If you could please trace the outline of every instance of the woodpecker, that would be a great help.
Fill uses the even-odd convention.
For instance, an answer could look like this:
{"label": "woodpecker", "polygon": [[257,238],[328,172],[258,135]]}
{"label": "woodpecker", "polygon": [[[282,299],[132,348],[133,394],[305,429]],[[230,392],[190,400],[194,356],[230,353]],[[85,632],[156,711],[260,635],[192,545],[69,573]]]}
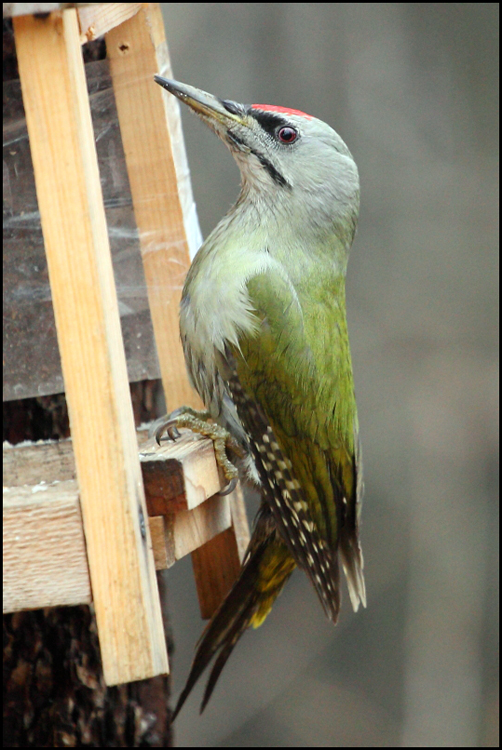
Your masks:
{"label": "woodpecker", "polygon": [[307,573],[328,617],[336,624],[340,605],[339,558],[344,570],[354,611],[366,601],[359,523],[363,485],[356,405],[346,318],[345,289],[346,267],[359,212],[359,178],[355,161],[341,137],[327,124],[299,110],[261,104],[245,105],[222,99],[188,85],[155,75],[155,81],[191,108],[229,147],[241,172],[241,190],[237,201],[201,246],[186,276],[180,308],[180,331],[188,373],[208,412],[198,414],[188,408],[161,426],[158,434],[186,425],[219,441],[219,460],[232,487],[238,472],[224,450],[240,455],[241,470],[260,488],[262,500],[239,578],[209,623],[198,644],[192,668],[173,715],[174,719],[200,675],[216,655],[200,711],[205,707],[223,667],[238,639],[248,627],[260,626],[296,566]]}

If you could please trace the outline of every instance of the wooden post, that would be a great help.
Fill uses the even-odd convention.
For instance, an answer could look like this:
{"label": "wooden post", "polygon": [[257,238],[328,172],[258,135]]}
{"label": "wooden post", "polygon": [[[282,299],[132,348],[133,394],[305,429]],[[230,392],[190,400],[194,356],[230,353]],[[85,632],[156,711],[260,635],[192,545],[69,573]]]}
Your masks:
{"label": "wooden post", "polygon": [[185,404],[202,409],[202,403],[188,381],[179,333],[179,305],[183,283],[190,264],[189,243],[192,236],[192,254],[196,251],[201,241],[184,153],[179,114],[174,100],[166,105],[161,90],[152,77],[168,64],[168,55],[160,6],[156,3],[144,4],[136,15],[107,33],[106,40],[115,97],[141,248],[151,314],[167,408],[169,412]]}
{"label": "wooden post", "polygon": [[139,461],[102,195],[75,8],[42,16],[22,16],[14,19],[17,53],[47,259],[74,447],[91,580],[105,678],[108,685],[146,678],[168,672],[167,654]]}
{"label": "wooden post", "polygon": [[[107,33],[106,39],[119,120],[141,246],[151,313],[166,401],[169,412],[184,404],[200,409],[203,403],[188,382],[179,333],[178,311],[182,287],[192,254],[198,249],[200,234],[193,201],[180,124],[179,103],[152,81],[154,74],[172,75],[159,3],[147,3],[133,17]],[[244,511],[237,515],[242,521],[191,553],[202,617],[211,617],[238,575],[249,534]],[[243,504],[242,493],[235,496],[235,503]]]}
{"label": "wooden post", "polygon": [[219,535],[212,538],[192,552],[192,562],[198,595],[201,617],[209,619],[218,608],[239,575],[243,558],[249,541],[249,530],[241,486],[240,485],[228,496],[232,521],[232,526]]}

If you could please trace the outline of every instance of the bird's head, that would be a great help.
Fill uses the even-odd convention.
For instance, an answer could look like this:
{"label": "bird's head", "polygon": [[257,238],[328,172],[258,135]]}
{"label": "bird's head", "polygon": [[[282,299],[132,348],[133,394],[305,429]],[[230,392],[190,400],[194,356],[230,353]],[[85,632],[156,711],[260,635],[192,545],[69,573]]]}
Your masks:
{"label": "bird's head", "polygon": [[347,225],[351,243],[359,207],[359,180],[357,167],[349,150],[340,136],[326,123],[301,111],[275,106],[258,104],[246,105],[218,98],[195,87],[155,75],[156,82],[187,105],[226,143],[237,162],[241,173],[244,197],[261,205],[268,204],[275,211],[313,223],[320,229],[337,224]]}

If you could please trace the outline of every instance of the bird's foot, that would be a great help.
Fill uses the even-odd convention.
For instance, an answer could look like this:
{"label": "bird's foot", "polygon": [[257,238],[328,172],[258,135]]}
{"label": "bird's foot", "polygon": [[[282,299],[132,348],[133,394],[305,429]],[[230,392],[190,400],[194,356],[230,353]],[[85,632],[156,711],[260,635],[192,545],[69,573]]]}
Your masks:
{"label": "bird's foot", "polygon": [[239,458],[244,458],[245,453],[233,436],[223,427],[211,421],[211,417],[208,411],[200,411],[187,407],[183,407],[166,416],[156,427],[154,433],[155,438],[159,446],[163,435],[167,433],[168,438],[174,441],[180,437],[179,428],[187,428],[196,433],[209,438],[213,441],[216,460],[221,469],[228,484],[219,494],[224,495],[228,494],[234,490],[237,484],[239,476],[237,466],[228,458],[227,451],[232,453]]}

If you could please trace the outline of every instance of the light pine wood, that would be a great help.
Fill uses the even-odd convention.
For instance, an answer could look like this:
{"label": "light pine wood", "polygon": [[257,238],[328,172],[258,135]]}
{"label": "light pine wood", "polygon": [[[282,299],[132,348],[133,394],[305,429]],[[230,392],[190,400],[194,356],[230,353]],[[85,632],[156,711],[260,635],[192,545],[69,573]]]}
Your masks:
{"label": "light pine wood", "polygon": [[208,620],[219,607],[222,601],[239,575],[243,558],[249,541],[249,531],[241,488],[239,484],[236,489],[228,497],[232,511],[233,523],[225,532],[216,536],[192,552],[192,562],[197,589],[201,617]]}
{"label": "light pine wood", "polygon": [[148,500],[149,515],[157,515],[176,510],[192,510],[226,486],[216,463],[212,440],[182,429],[180,438],[174,442],[168,440],[162,442],[160,448],[152,438],[141,447],[140,456],[144,482]]}
{"label": "light pine wood", "polygon": [[3,500],[3,612],[8,612],[45,607],[83,604],[91,602],[91,589],[77,483],[73,479],[61,483],[18,487],[4,487]]}
{"label": "light pine wood", "polygon": [[149,527],[144,521],[146,513],[118,309],[80,42],[76,9],[71,9],[45,17],[22,16],[14,19],[16,46],[57,330],[75,454],[89,564],[105,679],[108,685],[146,678],[169,671]]}
{"label": "light pine wood", "polygon": [[65,440],[51,440],[34,442],[28,441],[15,445],[3,442],[3,481],[4,487],[12,487],[26,485],[36,485],[42,482],[48,484],[76,479],[75,458],[71,439]]}
{"label": "light pine wood", "polygon": [[[190,244],[197,245],[197,228],[177,101],[153,82],[153,75],[160,72],[169,78],[172,74],[159,4],[150,3],[131,19],[107,34],[107,47],[136,220],[139,231],[153,326],[168,411],[185,404],[201,408],[201,401],[188,382],[179,335],[178,310],[183,282],[189,266]],[[239,572],[241,558],[233,525],[229,530],[204,545],[203,551],[194,550],[194,565],[202,616],[212,613]]]}
{"label": "light pine wood", "polygon": [[94,3],[66,3],[62,4],[58,3],[3,3],[3,13],[4,17],[11,17],[25,15],[30,15],[40,13],[50,13],[59,10],[63,10],[69,7],[75,7],[80,8],[85,6],[98,5]]}
{"label": "light pine wood", "polygon": [[[182,429],[180,438],[175,441],[163,441],[159,447],[154,439],[149,438],[146,428],[136,432],[140,463],[147,494],[147,506],[150,516],[173,513],[182,510],[192,510],[223,489],[226,483],[217,466],[212,440]],[[28,442],[16,445],[3,444],[3,480],[6,487],[57,483],[77,479],[72,439],[57,441]],[[245,510],[243,502],[238,511],[245,521]]]}
{"label": "light pine wood", "polygon": [[[166,440],[159,447],[154,439],[149,439],[146,428],[136,432],[137,445],[144,481],[147,487],[149,515],[157,515],[176,510],[191,510],[224,488],[225,481],[219,473],[211,440],[185,430],[181,430],[181,437],[174,442]],[[3,472],[4,486],[36,485],[42,482],[49,483],[77,479],[72,439],[58,441],[28,442],[14,446],[4,443],[3,456]]]}
{"label": "light pine wood", "polygon": [[[73,479],[58,483],[4,488],[3,505],[3,612],[91,603],[92,596],[77,482]],[[193,510],[148,518],[156,570],[166,569],[231,526],[229,500],[225,497],[215,496]]]}
{"label": "light pine wood", "polygon": [[192,553],[192,563],[197,589],[200,611],[202,619],[209,619],[218,608],[238,576],[241,566],[234,529],[230,527],[229,529],[206,543]]}
{"label": "light pine wood", "polygon": [[[139,234],[153,326],[167,407],[169,412],[184,404],[202,408],[201,401],[188,382],[179,333],[178,311],[182,287],[190,263],[189,238],[199,233],[187,171],[176,170],[176,161],[184,150],[178,114],[168,117],[162,91],[152,77],[167,65],[168,56],[160,7],[157,3],[144,4],[135,16],[106,34],[107,48],[136,221]],[[176,143],[171,139],[176,132]]]}
{"label": "light pine wood", "polygon": [[80,40],[82,44],[96,39],[127,20],[137,13],[141,7],[142,3],[104,3],[98,4],[87,5],[78,9],[78,15],[80,34]]}
{"label": "light pine wood", "polygon": [[190,511],[181,511],[171,516],[167,516],[166,521],[167,526],[171,528],[174,545],[174,560],[177,560],[199,548],[231,526],[231,516],[229,498],[216,495]]}
{"label": "light pine wood", "polygon": [[[107,34],[107,46],[136,219],[139,232],[153,324],[168,411],[183,405],[202,406],[200,399],[188,384],[179,334],[178,310],[182,286],[189,264],[189,242],[195,231],[192,199],[177,102],[153,82],[153,75],[159,72],[168,77],[172,75],[159,5],[152,2],[126,23]],[[193,562],[202,616],[211,616],[240,570],[242,544],[236,537],[236,527],[232,527],[193,552]],[[243,503],[242,496],[234,502]]]}
{"label": "light pine wood", "polygon": [[[17,446],[4,445],[3,456],[4,491],[3,540],[3,600],[4,612],[52,606],[87,603],[92,600],[72,440],[21,444]],[[231,503],[229,498],[212,495],[222,489],[226,482],[219,477],[212,441],[186,432],[174,443],[168,441],[159,446],[147,438],[146,430],[136,432],[146,490],[146,500],[156,570],[169,567],[231,526]],[[199,502],[190,511],[184,493],[184,486]],[[149,487],[154,488],[156,494],[149,496]]]}

